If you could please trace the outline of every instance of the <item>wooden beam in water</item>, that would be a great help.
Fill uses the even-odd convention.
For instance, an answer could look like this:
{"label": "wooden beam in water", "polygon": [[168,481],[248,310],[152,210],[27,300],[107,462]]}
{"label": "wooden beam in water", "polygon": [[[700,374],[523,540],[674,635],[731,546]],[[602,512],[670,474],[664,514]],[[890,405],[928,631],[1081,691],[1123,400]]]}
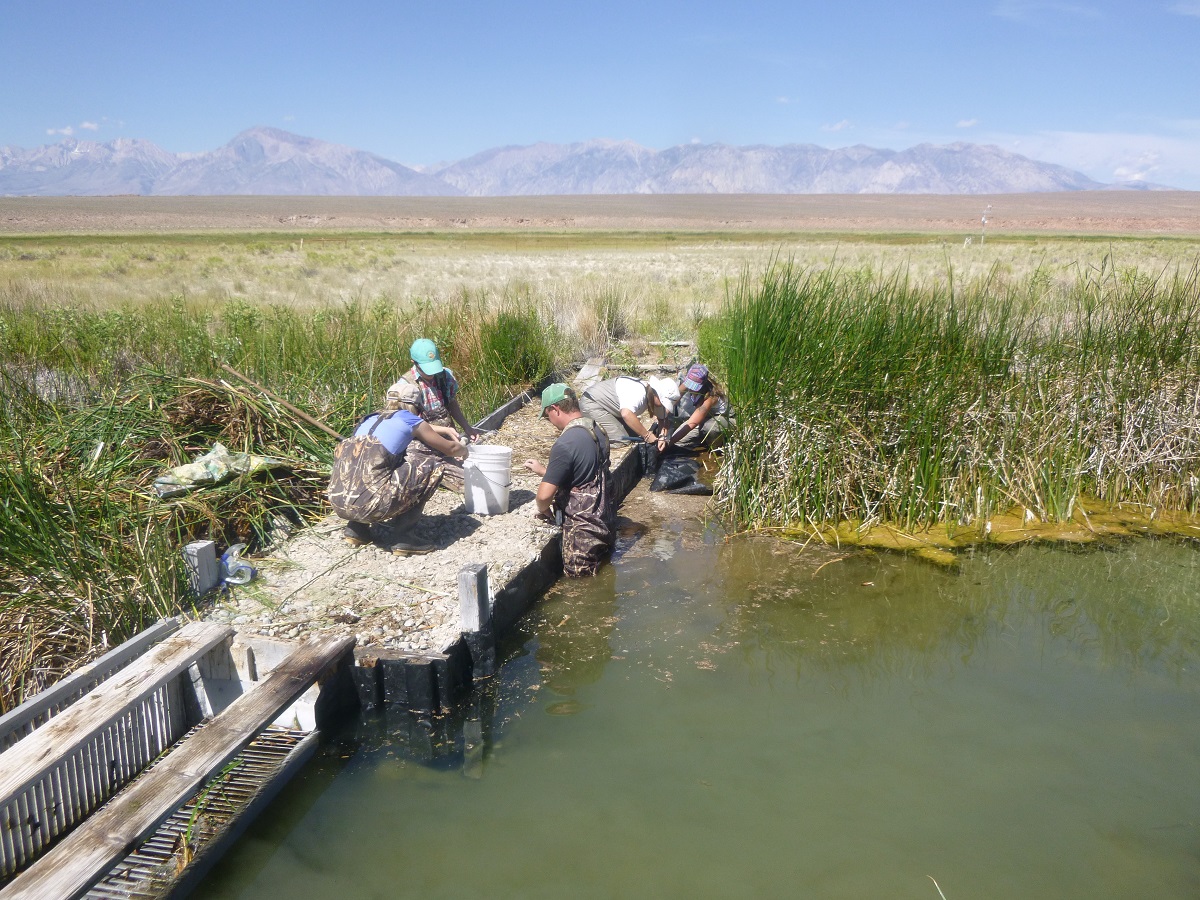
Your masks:
{"label": "wooden beam in water", "polygon": [[287,706],[294,702],[318,678],[351,650],[355,639],[349,636],[314,638],[298,648],[254,688],[236,699],[230,706],[79,827],[0,892],[2,900],[40,900],[77,897],[133,849],[198,788],[212,778]]}

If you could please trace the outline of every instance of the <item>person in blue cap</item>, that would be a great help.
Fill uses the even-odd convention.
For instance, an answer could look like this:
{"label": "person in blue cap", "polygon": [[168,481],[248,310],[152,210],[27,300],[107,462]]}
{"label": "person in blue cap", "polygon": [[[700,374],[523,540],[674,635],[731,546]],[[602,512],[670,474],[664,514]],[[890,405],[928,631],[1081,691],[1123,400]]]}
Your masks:
{"label": "person in blue cap", "polygon": [[[418,407],[420,416],[431,425],[458,429],[472,443],[483,433],[470,425],[458,402],[458,382],[452,370],[443,364],[438,347],[429,338],[419,338],[411,344],[410,353],[413,365],[403,379],[417,386],[420,392]],[[410,452],[416,455],[427,452],[433,453],[444,466],[445,472],[443,486],[462,494],[464,488],[464,477],[461,460],[426,448],[418,438]]]}

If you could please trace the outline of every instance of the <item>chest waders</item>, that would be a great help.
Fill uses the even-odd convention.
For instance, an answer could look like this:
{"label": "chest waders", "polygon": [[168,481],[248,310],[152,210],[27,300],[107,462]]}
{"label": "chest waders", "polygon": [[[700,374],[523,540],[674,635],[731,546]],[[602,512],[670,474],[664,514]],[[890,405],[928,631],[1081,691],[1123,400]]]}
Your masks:
{"label": "chest waders", "polygon": [[328,496],[334,511],[342,518],[352,522],[379,523],[387,521],[422,506],[442,482],[443,468],[436,458],[411,453],[393,454],[373,435],[379,424],[394,413],[380,415],[366,435],[348,438],[340,442],[335,450]]}

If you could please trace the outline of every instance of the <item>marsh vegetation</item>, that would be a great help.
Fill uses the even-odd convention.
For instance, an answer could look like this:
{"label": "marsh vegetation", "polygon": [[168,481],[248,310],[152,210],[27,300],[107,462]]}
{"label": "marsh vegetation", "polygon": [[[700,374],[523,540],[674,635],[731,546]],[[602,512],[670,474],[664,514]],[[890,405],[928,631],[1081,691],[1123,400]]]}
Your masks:
{"label": "marsh vegetation", "polygon": [[895,523],[910,529],[938,524],[985,533],[992,517],[1015,510],[1021,519],[1063,523],[1082,513],[1085,498],[1152,511],[1198,512],[1200,477],[1200,265],[1195,261],[1152,271],[1119,267],[1107,256],[1097,266],[1077,269],[1064,284],[1043,267],[1015,280],[992,272],[960,282],[951,268],[940,282],[918,282],[905,272],[815,268],[776,258],[763,274],[744,277],[720,316],[706,326],[704,349],[722,371],[739,414],[738,429],[726,450],[718,494],[730,516],[749,527]]}
{"label": "marsh vegetation", "polygon": [[[76,236],[0,238],[0,587],[0,709],[6,707],[147,622],[190,605],[178,546],[197,537],[262,546],[324,511],[322,495],[334,440],[270,399],[281,398],[344,433],[409,366],[406,348],[417,335],[433,337],[462,381],[464,409],[475,418],[555,368],[606,348],[614,341],[701,338],[701,352],[729,384],[740,413],[720,484],[725,514],[747,527],[844,520],[978,523],[991,512],[1016,505],[1040,517],[1071,515],[1083,495],[1196,511],[1197,281],[1194,243],[1163,239],[1106,242],[1030,239],[968,247],[923,237],[813,238],[716,234],[577,234],[565,233]],[[154,477],[205,452],[216,442],[280,461],[274,470],[164,502],[150,490]],[[269,393],[230,377],[223,364],[246,374]]]}

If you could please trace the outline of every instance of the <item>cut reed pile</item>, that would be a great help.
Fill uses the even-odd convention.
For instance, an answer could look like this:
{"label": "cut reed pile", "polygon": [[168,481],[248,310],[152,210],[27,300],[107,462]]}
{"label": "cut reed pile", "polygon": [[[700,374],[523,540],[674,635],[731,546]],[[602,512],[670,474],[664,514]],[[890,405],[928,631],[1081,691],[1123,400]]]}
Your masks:
{"label": "cut reed pile", "polygon": [[906,276],[805,268],[775,259],[760,279],[745,276],[720,315],[702,334],[702,349],[724,376],[738,413],[736,432],[728,444],[716,494],[734,520],[747,527],[890,522],[913,528],[943,522],[984,527],[990,514],[1015,509],[1045,521],[1069,519],[1080,497],[1196,513],[1200,470],[1200,264],[1150,274],[1104,265],[1080,274],[1065,292],[1050,292],[1040,274],[1013,283],[990,277],[959,286],[951,275],[932,286],[914,285]]}
{"label": "cut reed pile", "polygon": [[[357,418],[377,407],[389,383],[409,369],[408,347],[418,335],[432,336],[461,379],[463,408],[472,418],[555,369],[553,333],[532,311],[475,309],[467,298],[460,306],[331,306],[312,312],[235,303],[214,307],[176,301],[108,311],[0,302],[0,599],[0,711],[5,709],[146,624],[190,606],[180,547],[189,540],[212,538],[220,550],[237,541],[260,547],[327,511],[324,496],[334,439],[271,400],[277,396],[347,434]],[[231,450],[274,458],[281,467],[163,501],[151,490],[155,477],[208,451],[219,441]],[[270,395],[226,377],[224,362],[266,387]]]}

